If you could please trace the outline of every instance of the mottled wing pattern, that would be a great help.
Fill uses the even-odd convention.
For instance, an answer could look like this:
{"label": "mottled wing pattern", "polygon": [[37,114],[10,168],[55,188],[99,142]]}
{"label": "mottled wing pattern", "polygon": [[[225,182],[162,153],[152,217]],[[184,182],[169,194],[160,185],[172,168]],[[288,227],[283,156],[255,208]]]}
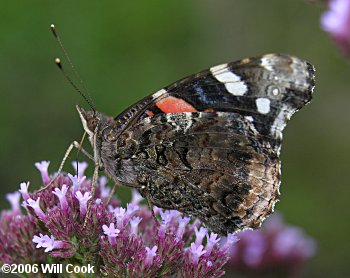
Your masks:
{"label": "mottled wing pattern", "polygon": [[[187,112],[178,114],[159,114],[145,119],[123,134],[123,138],[118,141],[117,147],[120,153],[126,154],[117,167],[122,170],[119,174],[126,184],[132,183],[136,180],[141,186],[140,193],[148,197],[153,204],[162,208],[175,209],[199,218],[213,231],[224,234],[248,227],[258,227],[265,216],[272,212],[274,204],[278,198],[279,176],[279,162],[278,157],[269,144],[257,132],[251,122],[239,114],[226,112]],[[130,146],[135,146],[134,151],[130,152]]]}
{"label": "mottled wing pattern", "polygon": [[176,209],[199,218],[214,231],[222,234],[246,228],[259,226],[264,217],[271,213],[279,195],[280,171],[279,153],[283,130],[292,114],[311,100],[314,83],[314,69],[310,64],[298,58],[286,55],[269,54],[264,56],[216,66],[178,81],[135,104],[115,119],[115,127],[109,132],[117,135],[116,150],[119,158],[114,170],[123,183],[135,186],[156,205],[163,208]]}

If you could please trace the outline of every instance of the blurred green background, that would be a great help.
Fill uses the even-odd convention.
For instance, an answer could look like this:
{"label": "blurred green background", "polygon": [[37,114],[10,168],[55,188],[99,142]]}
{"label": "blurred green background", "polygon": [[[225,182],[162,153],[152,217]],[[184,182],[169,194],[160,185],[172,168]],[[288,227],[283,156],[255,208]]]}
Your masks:
{"label": "blurred green background", "polygon": [[[303,277],[349,277],[350,223],[349,211],[350,133],[350,72],[349,61],[341,55],[328,36],[319,28],[319,16],[326,7],[319,4],[311,4],[301,0],[220,0],[212,1],[208,0],[146,1],[135,0],[131,1],[2,1],[0,12],[0,153],[1,207],[9,207],[4,197],[5,193],[17,190],[20,182],[30,180],[32,188],[40,186],[40,177],[33,165],[35,161],[51,160],[50,171],[56,171],[66,149],[73,140],[79,140],[82,134],[82,127],[75,108],[76,102],[86,107],[84,102],[66,81],[53,63],[54,57],[62,55],[49,29],[50,23],[55,23],[76,67],[83,78],[99,110],[114,116],[137,100],[185,76],[217,64],[266,53],[277,52],[288,53],[302,57],[313,63],[317,70],[317,84],[313,102],[293,118],[284,134],[281,202],[276,205],[289,223],[300,226],[318,241],[318,254],[307,264]],[[68,163],[66,170],[73,170]]]}

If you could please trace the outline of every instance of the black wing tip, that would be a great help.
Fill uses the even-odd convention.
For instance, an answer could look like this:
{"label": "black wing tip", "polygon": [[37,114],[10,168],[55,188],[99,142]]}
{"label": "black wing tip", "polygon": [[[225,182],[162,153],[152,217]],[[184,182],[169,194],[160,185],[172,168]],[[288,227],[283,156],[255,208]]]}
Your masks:
{"label": "black wing tip", "polygon": [[306,92],[308,96],[305,101],[305,105],[311,101],[316,83],[315,80],[315,72],[316,70],[313,64],[312,64],[306,60],[293,55],[283,54],[279,54],[279,56],[289,57],[287,58],[291,59],[291,61],[295,63],[299,63],[303,65],[302,68],[307,88],[305,91]]}
{"label": "black wing tip", "polygon": [[311,92],[312,93],[313,93],[315,86],[316,82],[315,81],[315,68],[311,63],[307,62],[306,61],[306,66],[309,77],[308,78],[309,85],[310,83],[309,89]]}

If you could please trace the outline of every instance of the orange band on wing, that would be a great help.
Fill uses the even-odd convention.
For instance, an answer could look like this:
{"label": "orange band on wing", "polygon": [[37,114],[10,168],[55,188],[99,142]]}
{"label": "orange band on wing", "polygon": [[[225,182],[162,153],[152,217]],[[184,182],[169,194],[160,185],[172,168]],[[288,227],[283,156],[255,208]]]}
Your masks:
{"label": "orange band on wing", "polygon": [[191,112],[197,112],[197,110],[190,104],[182,99],[171,96],[169,96],[165,98],[157,102],[156,101],[156,105],[162,112],[167,113],[172,113]]}

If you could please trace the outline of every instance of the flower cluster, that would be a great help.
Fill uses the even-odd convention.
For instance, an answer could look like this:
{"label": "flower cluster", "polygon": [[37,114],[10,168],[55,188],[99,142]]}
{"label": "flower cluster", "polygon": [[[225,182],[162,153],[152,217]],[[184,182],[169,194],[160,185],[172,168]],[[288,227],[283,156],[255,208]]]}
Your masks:
{"label": "flower cluster", "polygon": [[[64,262],[79,265],[93,264],[100,275],[111,277],[219,277],[224,274],[223,267],[229,258],[228,254],[231,247],[236,241],[236,237],[230,234],[226,238],[220,238],[214,233],[209,233],[207,229],[200,226],[198,219],[191,224],[189,218],[176,211],[171,211],[154,208],[155,220],[147,206],[140,204],[142,197],[134,190],[132,194],[132,200],[124,208],[115,196],[111,196],[104,177],[100,178],[92,195],[92,181],[83,176],[87,163],[78,163],[79,172],[75,175],[67,174],[61,174],[54,179],[48,173],[49,162],[43,162],[35,164],[41,173],[45,188],[40,191],[28,192],[29,183],[21,183],[19,192],[6,195],[13,209],[7,211],[2,211],[0,217],[0,259],[2,263],[53,263]],[[22,210],[19,204],[21,195],[23,199]],[[22,213],[23,208],[27,213]]]}
{"label": "flower cluster", "polygon": [[230,269],[236,273],[244,274],[253,277],[287,277],[295,275],[301,268],[305,261],[315,254],[316,246],[315,241],[311,238],[305,235],[303,231],[299,228],[294,226],[286,225],[280,215],[276,213],[265,221],[261,229],[253,231],[249,230],[238,233],[239,242],[231,247],[231,258],[227,266],[235,266]]}
{"label": "flower cluster", "polygon": [[336,43],[343,52],[348,55],[350,54],[350,0],[329,0],[329,10],[324,13],[321,18],[321,26],[325,31],[329,32],[332,37]]}

